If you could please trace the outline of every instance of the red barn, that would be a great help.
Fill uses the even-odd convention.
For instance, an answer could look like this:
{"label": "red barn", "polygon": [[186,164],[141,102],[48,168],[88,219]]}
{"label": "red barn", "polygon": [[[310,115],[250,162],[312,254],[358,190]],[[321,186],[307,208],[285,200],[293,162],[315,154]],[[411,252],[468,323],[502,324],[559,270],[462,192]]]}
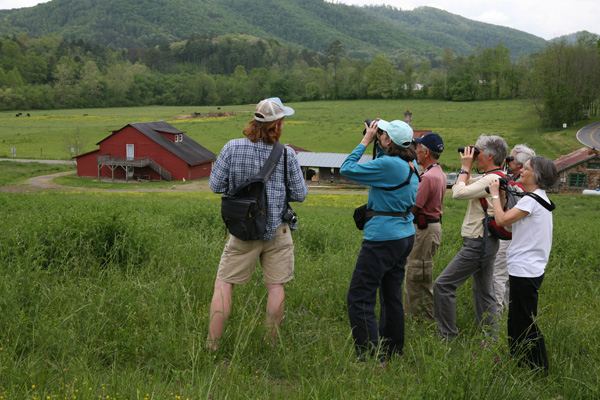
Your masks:
{"label": "red barn", "polygon": [[112,134],[98,143],[99,149],[77,156],[77,170],[78,176],[93,176],[123,179],[176,180],[190,180],[204,178],[210,175],[216,155],[188,137],[181,131],[164,121],[156,121],[144,123],[134,123],[112,132]]}

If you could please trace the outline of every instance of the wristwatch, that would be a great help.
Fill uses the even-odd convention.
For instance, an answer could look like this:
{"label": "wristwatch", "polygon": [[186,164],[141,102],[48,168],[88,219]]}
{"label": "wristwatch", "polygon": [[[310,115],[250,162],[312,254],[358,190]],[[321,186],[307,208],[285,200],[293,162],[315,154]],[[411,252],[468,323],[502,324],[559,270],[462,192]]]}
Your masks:
{"label": "wristwatch", "polygon": [[497,199],[501,198],[497,195],[493,196],[491,196],[491,199]]}
{"label": "wristwatch", "polygon": [[457,173],[460,174],[469,174],[469,172],[463,169],[462,169]]}

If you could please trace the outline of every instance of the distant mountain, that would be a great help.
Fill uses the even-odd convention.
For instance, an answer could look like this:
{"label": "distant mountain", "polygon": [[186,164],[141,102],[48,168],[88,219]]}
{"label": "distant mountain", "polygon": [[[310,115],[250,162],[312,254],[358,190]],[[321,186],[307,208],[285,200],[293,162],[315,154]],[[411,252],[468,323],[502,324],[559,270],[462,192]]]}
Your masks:
{"label": "distant mountain", "polygon": [[473,21],[432,7],[423,7],[408,12],[386,6],[372,7],[360,7],[329,3],[322,0],[53,0],[34,7],[0,11],[0,34],[6,35],[23,32],[36,37],[51,34],[121,48],[156,45],[163,41],[179,41],[194,35],[209,36],[221,36],[229,33],[246,34],[324,53],[333,41],[340,40],[348,56],[363,59],[371,58],[378,53],[383,53],[392,59],[404,54],[413,54],[425,56],[439,55],[448,46],[457,54],[471,54],[478,44],[483,47],[496,46],[501,43],[510,49],[513,57],[538,51],[548,43],[544,39],[514,29]]}
{"label": "distant mountain", "polygon": [[599,35],[591,33],[587,31],[581,31],[567,35],[565,35],[552,39],[550,42],[564,41],[569,44],[575,43],[579,40],[585,40],[598,41],[600,37]]}
{"label": "distant mountain", "polygon": [[548,44],[546,40],[537,36],[514,29],[471,20],[433,7],[420,7],[410,11],[403,11],[387,6],[373,6],[364,8],[369,13],[384,21],[401,29],[437,47],[443,48],[451,47],[456,54],[471,54],[478,45],[484,48],[496,46],[500,43],[511,50],[513,58],[517,58],[522,54],[530,54],[538,51]]}

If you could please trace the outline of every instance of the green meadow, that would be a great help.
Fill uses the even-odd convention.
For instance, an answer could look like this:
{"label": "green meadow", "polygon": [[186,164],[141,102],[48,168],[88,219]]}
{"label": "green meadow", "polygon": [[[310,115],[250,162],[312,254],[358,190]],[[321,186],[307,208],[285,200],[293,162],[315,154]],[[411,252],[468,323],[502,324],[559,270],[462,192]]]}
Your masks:
{"label": "green meadow", "polygon": [[[295,279],[286,286],[286,308],[277,343],[263,343],[266,293],[258,265],[251,283],[235,288],[233,309],[218,353],[204,350],[214,278],[225,240],[219,196],[203,190],[138,192],[135,185],[119,184],[132,191],[104,191],[77,184],[77,177],[66,177],[70,190],[32,190],[24,183],[27,178],[74,168],[34,163],[0,162],[0,185],[11,192],[0,192],[0,399],[399,399],[591,399],[600,397],[600,347],[597,342],[600,325],[600,260],[598,218],[600,203],[597,196],[550,195],[555,204],[553,249],[541,290],[538,322],[546,338],[551,365],[547,377],[519,367],[508,351],[505,314],[500,317],[499,341],[487,342],[476,325],[470,280],[457,293],[457,324],[462,333],[451,344],[439,340],[434,326],[407,319],[405,354],[382,369],[374,362],[356,363],[344,299],[362,238],[352,220],[352,210],[367,200],[363,191],[321,192],[312,190],[304,203],[293,205],[299,216],[300,228],[295,234]],[[558,132],[538,132],[526,102],[447,103],[433,102],[370,101],[292,104],[298,114],[287,119],[284,129],[285,142],[316,151],[350,152],[360,139],[363,118],[402,119],[405,109],[412,110],[415,129],[431,129],[443,135],[450,150],[443,155],[447,168],[458,168],[454,147],[474,142],[480,133],[502,134],[511,146],[525,141],[550,158],[582,146],[572,137],[579,126]],[[48,112],[47,120],[34,124],[35,111],[28,120],[2,114],[1,144],[19,148],[28,141],[50,147],[66,131],[78,129],[94,143],[127,123],[166,119],[217,154],[225,140],[241,136],[241,126],[250,116],[241,114],[221,119],[168,120],[182,108],[152,108]],[[461,247],[460,226],[467,205],[447,195],[444,202],[443,243],[434,260],[436,277]],[[74,121],[89,121],[93,111],[105,122],[80,126]],[[51,122],[50,114],[71,117],[71,122]],[[56,144],[55,159],[67,159]],[[163,182],[157,189],[170,189]]]}
{"label": "green meadow", "polygon": [[[311,151],[345,153],[351,152],[360,140],[365,118],[380,118],[388,120],[404,119],[404,113],[409,109],[413,114],[414,129],[434,131],[444,137],[446,148],[453,150],[458,146],[473,144],[480,134],[497,134],[505,138],[510,146],[523,142],[530,144],[537,152],[550,158],[555,158],[582,146],[575,138],[575,134],[585,123],[562,130],[544,130],[540,127],[532,105],[525,100],[473,102],[460,103],[425,100],[367,100],[290,103],[297,113],[286,119],[282,141]],[[24,116],[17,118],[13,112],[0,112],[0,158],[12,158],[11,148],[16,148],[16,158],[47,159],[68,159],[76,137],[82,153],[97,149],[97,143],[111,133],[131,123],[164,120],[183,131],[193,139],[216,154],[229,139],[241,137],[243,126],[252,117],[253,105],[209,107],[149,107],[32,111],[30,117]],[[195,112],[205,115],[216,112],[239,112],[229,117],[180,119],[184,115],[190,115]],[[458,157],[442,157],[442,165],[449,169],[458,169],[460,165]]]}

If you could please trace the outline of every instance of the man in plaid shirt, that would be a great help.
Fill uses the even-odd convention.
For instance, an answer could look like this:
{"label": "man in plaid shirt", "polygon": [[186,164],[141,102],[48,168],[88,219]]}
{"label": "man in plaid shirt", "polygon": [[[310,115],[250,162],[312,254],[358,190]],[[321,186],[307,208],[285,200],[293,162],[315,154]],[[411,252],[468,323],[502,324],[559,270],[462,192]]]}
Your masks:
{"label": "man in plaid shirt", "polygon": [[[294,261],[294,248],[290,230],[297,230],[297,222],[286,223],[281,220],[287,209],[289,201],[301,202],[307,197],[308,189],[294,151],[287,147],[287,201],[284,174],[284,154],[267,182],[267,195],[268,203],[266,232],[260,240],[243,241],[231,234],[224,249],[219,266],[211,306],[209,332],[207,340],[207,349],[217,350],[224,329],[225,323],[230,313],[234,285],[248,283],[259,258],[268,292],[266,325],[268,330],[266,338],[270,340],[274,339],[284,311],[284,284],[293,279]],[[294,115],[294,109],[283,105],[280,99],[276,97],[263,100],[256,107],[253,119],[249,121],[243,132],[246,138],[230,140],[223,148],[210,175],[210,187],[213,192],[233,194],[236,188],[260,171],[268,158],[275,142],[279,141],[285,116]]]}

